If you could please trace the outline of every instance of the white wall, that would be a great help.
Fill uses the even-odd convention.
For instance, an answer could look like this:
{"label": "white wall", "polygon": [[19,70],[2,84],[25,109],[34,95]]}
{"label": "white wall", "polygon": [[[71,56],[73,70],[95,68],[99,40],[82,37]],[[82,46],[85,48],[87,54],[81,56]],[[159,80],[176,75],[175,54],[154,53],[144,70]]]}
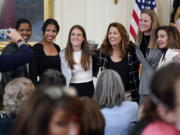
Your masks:
{"label": "white wall", "polygon": [[[69,29],[75,24],[79,24],[83,26],[85,28],[87,35],[88,40],[94,40],[98,43],[101,43],[105,35],[107,27],[108,27],[109,23],[117,21],[123,24],[127,29],[128,31],[131,18],[131,13],[134,6],[134,0],[119,0],[118,4],[116,5],[114,4],[114,0],[54,0],[54,18],[57,19],[60,24],[61,29],[56,41],[61,47],[65,47],[66,45]],[[162,24],[168,24],[173,0],[156,0],[157,2],[157,9],[160,20]]]}

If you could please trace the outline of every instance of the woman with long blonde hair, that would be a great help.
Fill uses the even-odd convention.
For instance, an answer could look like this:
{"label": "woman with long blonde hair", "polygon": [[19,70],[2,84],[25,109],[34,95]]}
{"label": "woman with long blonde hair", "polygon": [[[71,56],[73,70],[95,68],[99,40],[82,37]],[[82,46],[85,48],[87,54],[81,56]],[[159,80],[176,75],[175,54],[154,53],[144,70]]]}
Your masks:
{"label": "woman with long blonde hair", "polygon": [[151,94],[150,91],[149,85],[150,81],[151,78],[158,65],[160,58],[162,54],[161,50],[157,48],[155,37],[155,30],[160,26],[157,14],[156,13],[154,10],[143,10],[140,15],[139,27],[139,31],[136,40],[136,44],[138,45],[136,49],[137,49],[136,51],[137,57],[141,64],[142,64],[142,68],[140,76],[139,89],[140,100],[140,104],[143,104],[147,97]]}

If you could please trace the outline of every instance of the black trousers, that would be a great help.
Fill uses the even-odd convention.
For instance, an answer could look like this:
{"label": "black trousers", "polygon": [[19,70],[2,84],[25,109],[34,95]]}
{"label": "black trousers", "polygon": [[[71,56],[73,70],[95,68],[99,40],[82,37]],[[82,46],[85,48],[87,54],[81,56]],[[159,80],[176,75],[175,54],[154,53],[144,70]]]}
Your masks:
{"label": "black trousers", "polygon": [[70,83],[70,87],[71,86],[73,87],[77,90],[78,96],[82,97],[81,96],[93,97],[94,92],[94,88],[93,81],[89,81],[91,82],[79,83]]}

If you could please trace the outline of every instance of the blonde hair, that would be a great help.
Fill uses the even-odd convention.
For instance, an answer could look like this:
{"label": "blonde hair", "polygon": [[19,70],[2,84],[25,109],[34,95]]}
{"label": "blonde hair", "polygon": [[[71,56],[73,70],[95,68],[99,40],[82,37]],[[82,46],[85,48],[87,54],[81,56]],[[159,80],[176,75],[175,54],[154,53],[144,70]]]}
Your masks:
{"label": "blonde hair", "polygon": [[5,92],[3,97],[3,101],[4,109],[7,113],[8,114],[14,113],[17,114],[17,113],[20,109],[29,96],[35,91],[35,86],[30,79],[28,79],[24,77],[20,77],[18,78],[17,78],[11,81],[7,84],[5,88]]}
{"label": "blonde hair", "polygon": [[[148,46],[148,48],[158,48],[156,44],[156,40],[155,35],[156,27],[157,29],[160,25],[158,17],[155,11],[153,10],[144,10],[140,13],[142,14],[146,14],[150,16],[152,22],[151,27],[151,31],[150,38]],[[137,45],[141,45],[140,44],[142,40],[143,32],[139,31],[137,35],[136,42]]]}

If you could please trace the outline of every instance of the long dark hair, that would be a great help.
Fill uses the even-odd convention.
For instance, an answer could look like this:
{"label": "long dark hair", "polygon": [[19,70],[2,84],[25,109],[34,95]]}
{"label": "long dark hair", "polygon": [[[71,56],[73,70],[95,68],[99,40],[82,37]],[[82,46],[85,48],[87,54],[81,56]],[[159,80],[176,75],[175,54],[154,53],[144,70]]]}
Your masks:
{"label": "long dark hair", "polygon": [[17,118],[14,125],[14,132],[13,130],[14,135],[48,135],[49,131],[49,124],[55,112],[60,109],[64,111],[66,116],[69,117],[74,116],[74,115],[78,118],[80,126],[81,126],[81,122],[80,118],[82,109],[82,107],[81,103],[77,97],[70,96],[70,95],[66,93],[70,90],[64,90],[66,89],[55,86],[49,86],[51,87],[46,86],[42,87],[37,90],[30,98],[26,104],[17,117]]}
{"label": "long dark hair", "polygon": [[120,52],[121,52],[120,57],[123,58],[124,58],[127,53],[127,50],[129,46],[130,42],[128,33],[123,25],[117,22],[113,22],[115,23],[111,23],[108,27],[105,38],[100,48],[101,53],[106,56],[110,56],[112,52],[112,46],[111,46],[108,38],[108,34],[111,27],[113,27],[117,28],[117,29],[119,32],[122,38],[121,42],[119,46]]}
{"label": "long dark hair", "polygon": [[161,104],[170,110],[174,110],[176,106],[176,102],[177,98],[176,93],[176,88],[177,82],[180,78],[180,63],[172,63],[168,65],[161,68],[156,72],[152,78],[151,85],[150,83],[152,96],[148,99],[150,100],[146,102],[144,106],[143,113],[144,113],[146,118],[148,118],[148,120],[155,120],[160,119],[160,118],[157,112],[156,113],[157,105]]}
{"label": "long dark hair", "polygon": [[162,27],[158,27],[156,30],[156,38],[157,40],[157,35],[158,31],[162,30],[166,32],[168,36],[168,41],[167,48],[176,49],[180,49],[180,34],[176,28],[177,27],[171,26],[160,26]]}

